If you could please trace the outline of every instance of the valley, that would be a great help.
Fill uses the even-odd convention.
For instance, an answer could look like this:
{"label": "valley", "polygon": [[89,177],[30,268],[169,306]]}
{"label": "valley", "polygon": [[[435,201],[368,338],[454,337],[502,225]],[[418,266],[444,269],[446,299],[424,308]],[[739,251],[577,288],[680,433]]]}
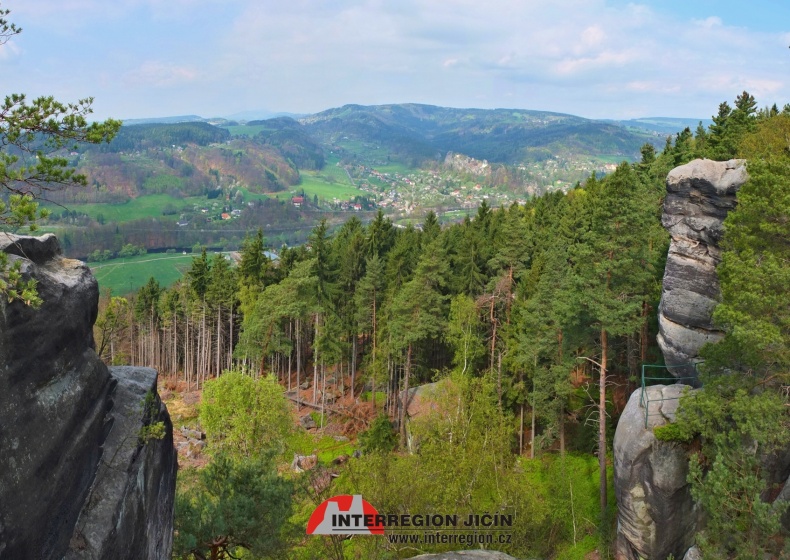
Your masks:
{"label": "valley", "polygon": [[[660,133],[559,114],[532,111],[472,110],[405,104],[366,107],[348,106],[296,119],[285,117],[245,122],[187,117],[124,126],[110,145],[96,147],[78,146],[64,155],[78,171],[87,177],[87,186],[49,193],[45,205],[52,215],[41,223],[41,231],[58,233],[68,255],[91,261],[115,259],[127,242],[154,252],[190,253],[204,246],[214,250],[235,251],[249,233],[261,228],[271,249],[302,244],[313,227],[324,218],[334,228],[353,214],[367,222],[380,209],[398,226],[419,225],[430,210],[443,222],[455,222],[473,213],[484,200],[490,207],[506,207],[555,190],[566,191],[595,172],[599,176],[612,172],[620,161],[636,161],[642,143],[662,144]],[[149,265],[144,269],[165,285],[173,281],[173,274]],[[124,287],[100,274],[102,286],[123,293]],[[123,282],[133,290],[141,286],[137,280]],[[116,261],[121,268],[133,265],[127,261]]]}

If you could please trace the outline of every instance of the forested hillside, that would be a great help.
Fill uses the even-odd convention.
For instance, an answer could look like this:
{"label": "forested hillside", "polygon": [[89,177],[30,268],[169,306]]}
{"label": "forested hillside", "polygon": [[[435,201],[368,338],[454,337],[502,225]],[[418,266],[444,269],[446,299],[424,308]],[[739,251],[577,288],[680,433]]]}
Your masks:
{"label": "forested hillside", "polygon": [[310,132],[324,138],[345,136],[386,145],[400,160],[417,162],[436,158],[437,152],[442,158],[447,151],[459,152],[475,158],[510,164],[522,164],[559,156],[619,156],[623,159],[633,159],[638,155],[639,147],[650,137],[646,134],[639,135],[618,126],[564,114],[546,112],[508,109],[485,110],[475,109],[456,109],[414,104],[370,106],[348,105],[299,119]]}
{"label": "forested hillside", "polygon": [[[346,470],[330,494],[359,492],[389,510],[421,511],[439,504],[472,513],[491,506],[519,512],[515,542],[501,549],[519,555],[562,556],[606,545],[612,521],[606,457],[618,415],[637,383],[640,365],[662,361],[655,343],[656,311],[668,240],[659,218],[667,171],[696,157],[724,159],[746,154],[757,183],[764,175],[760,161],[767,158],[770,172],[786,175],[786,148],[782,142],[790,108],[757,110],[755,100],[745,92],[732,108],[724,102],[709,129],[681,132],[659,153],[647,143],[637,164],[623,163],[602,180],[594,176],[567,193],[557,192],[494,210],[484,202],[472,217],[442,228],[432,212],[419,227],[397,228],[381,211],[367,226],[354,216],[331,234],[324,221],[314,228],[306,245],[283,250],[274,263],[264,254],[265,240],[261,231],[246,238],[236,267],[221,255],[196,257],[184,279],[168,290],[152,281],[133,298],[105,300],[97,325],[98,350],[109,362],[147,364],[183,381],[188,390],[213,387],[221,379],[228,385],[276,380],[298,409],[349,424],[352,435],[382,414],[358,440],[367,454]],[[313,540],[299,545],[283,534],[276,544],[307,553],[341,558],[343,548],[378,558],[398,557],[399,547],[367,550],[364,543]],[[446,413],[414,415],[414,387],[441,380],[430,397]],[[725,301],[731,296],[729,282],[741,286],[746,272],[729,256],[725,258]],[[749,351],[746,340],[719,348],[755,367],[764,359]],[[559,459],[569,454],[570,488],[552,487]],[[396,490],[423,481],[445,481],[404,499]],[[209,428],[209,447],[234,436],[216,422]],[[225,448],[244,464],[259,455],[246,446]],[[718,317],[724,326],[752,320],[722,309]],[[479,477],[492,482],[467,493],[462,482]],[[304,513],[306,496],[296,492],[291,506]],[[587,519],[571,522],[574,507],[587,507]],[[522,462],[525,457],[545,457],[535,464]],[[230,369],[244,374],[225,378]]]}
{"label": "forested hillside", "polygon": [[[638,147],[646,140],[660,144],[659,135],[636,134],[616,126],[567,115],[534,111],[457,109],[405,104],[367,107],[348,106],[296,120],[287,116],[239,124],[231,121],[151,123],[123,126],[111,143],[102,146],[78,145],[60,151],[65,161],[86,177],[87,188],[70,187],[47,193],[49,216],[42,227],[59,235],[69,256],[92,260],[91,254],[117,258],[127,242],[154,252],[191,250],[196,244],[226,251],[239,249],[245,232],[264,227],[270,244],[301,244],[321,218],[333,229],[349,216],[343,212],[367,212],[382,208],[396,225],[418,224],[431,209],[441,222],[458,221],[485,200],[491,206],[506,206],[555,189],[565,191],[594,172],[610,173],[620,161],[639,159]],[[373,214],[360,214],[361,220],[368,222]]]}

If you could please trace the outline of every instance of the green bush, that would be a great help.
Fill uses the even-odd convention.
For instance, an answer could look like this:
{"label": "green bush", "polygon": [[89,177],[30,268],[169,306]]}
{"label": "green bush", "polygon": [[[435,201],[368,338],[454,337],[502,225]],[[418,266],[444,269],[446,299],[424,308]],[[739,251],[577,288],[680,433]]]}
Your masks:
{"label": "green bush", "polygon": [[199,419],[207,435],[208,451],[214,453],[221,451],[235,457],[252,457],[272,449],[279,454],[285,450],[284,444],[293,428],[293,422],[288,404],[283,396],[281,388],[274,378],[268,377],[256,379],[235,371],[227,371],[217,378],[206,382],[203,393],[203,400],[200,406]]}
{"label": "green bush", "polygon": [[368,430],[360,433],[358,437],[362,451],[366,453],[380,452],[387,453],[394,449],[397,443],[397,436],[389,419],[385,414],[380,414],[371,424]]}
{"label": "green bush", "polygon": [[689,443],[693,438],[693,434],[679,424],[673,422],[662,426],[655,427],[653,431],[656,438],[661,441],[668,442],[672,442]]}

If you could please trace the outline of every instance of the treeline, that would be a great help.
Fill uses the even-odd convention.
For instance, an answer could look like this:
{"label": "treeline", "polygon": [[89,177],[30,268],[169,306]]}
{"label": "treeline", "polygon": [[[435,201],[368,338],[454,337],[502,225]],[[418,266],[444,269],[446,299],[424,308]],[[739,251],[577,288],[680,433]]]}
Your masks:
{"label": "treeline", "polygon": [[110,143],[91,148],[91,150],[106,153],[112,153],[142,151],[152,148],[169,148],[175,146],[190,144],[205,146],[215,143],[220,143],[230,139],[230,134],[228,130],[201,122],[188,122],[186,123],[162,124],[157,123],[123,126]]}
{"label": "treeline", "polygon": [[297,121],[288,117],[281,117],[260,121],[249,121],[246,126],[265,126],[266,128],[258,133],[253,137],[256,142],[274,147],[299,169],[306,169],[319,170],[323,168],[325,163],[324,151],[321,147],[305,130]]}
{"label": "treeline", "polygon": [[[113,299],[97,321],[99,350],[108,359],[157,366],[164,373],[182,376],[192,388],[232,367],[258,377],[276,377],[288,390],[307,387],[312,405],[323,404],[330,375],[353,398],[384,392],[382,407],[399,432],[401,449],[415,451],[412,436],[423,430],[435,456],[418,452],[399,462],[403,477],[447,460],[440,472],[469,463],[478,474],[484,465],[498,478],[507,456],[489,447],[494,440],[510,453],[546,449],[598,452],[601,528],[608,527],[606,457],[619,408],[635,386],[640,363],[661,361],[655,340],[657,306],[668,240],[659,219],[667,171],[694,158],[750,156],[752,178],[742,192],[741,205],[728,221],[722,276],[724,299],[714,318],[728,333],[723,343],[708,350],[709,376],[698,400],[681,402],[681,425],[661,437],[686,441],[702,436],[704,456],[690,468],[693,490],[710,517],[699,543],[712,551],[760,553],[773,542],[783,508],[767,510],[759,496],[768,494],[759,459],[787,442],[786,400],[781,391],[788,382],[786,277],[787,215],[782,190],[789,173],[786,137],[790,127],[790,107],[757,110],[754,98],[744,91],[732,108],[724,103],[709,129],[687,130],[668,140],[662,153],[645,144],[639,164],[624,163],[603,179],[594,176],[566,194],[556,192],[510,208],[491,209],[484,203],[473,217],[442,229],[431,212],[420,227],[396,228],[381,212],[366,226],[354,217],[332,233],[324,221],[314,228],[306,246],[283,250],[276,264],[266,257],[262,232],[246,239],[236,268],[220,256],[196,258],[183,281],[167,291],[150,282],[132,301]],[[451,369],[459,386],[479,380],[487,388],[450,401],[472,407],[471,394],[488,400],[477,428],[485,437],[473,444],[503,463],[489,465],[484,456],[462,453],[437,425],[457,431],[453,415],[407,429],[410,387],[434,380]],[[392,461],[372,458],[365,463],[369,475],[392,476]],[[743,433],[755,443],[744,453]],[[717,375],[736,369],[749,375]]]}
{"label": "treeline", "polygon": [[[247,232],[263,227],[276,236],[276,241],[292,245],[305,242],[308,231],[301,223],[305,211],[294,207],[289,201],[274,199],[264,199],[252,202],[252,206],[239,217],[231,221],[208,221],[207,217],[199,213],[193,214],[187,226],[179,226],[171,220],[161,219],[141,219],[122,223],[106,222],[101,215],[96,223],[83,214],[67,223],[84,223],[90,227],[71,227],[59,236],[65,253],[75,258],[85,259],[95,251],[119,252],[125,244],[130,243],[151,249],[188,248],[196,246],[221,247],[225,250],[235,250],[241,245]],[[345,213],[322,213],[334,221]],[[167,207],[163,207],[162,213],[169,211]]]}
{"label": "treeline", "polygon": [[565,420],[576,415],[569,400],[582,379],[588,380],[594,369],[583,357],[604,356],[610,371],[624,381],[636,373],[636,364],[653,353],[654,315],[667,238],[657,219],[663,187],[652,171],[670,154],[636,166],[625,164],[603,181],[594,177],[568,194],[555,193],[519,206],[494,210],[482,204],[474,218],[442,229],[431,212],[420,228],[397,229],[381,212],[367,227],[354,217],[331,235],[325,221],[314,229],[306,246],[284,250],[276,264],[266,259],[261,233],[245,241],[237,268],[229,267],[223,257],[199,257],[180,284],[164,292],[152,284],[136,296],[133,335],[116,332],[116,348],[126,339],[134,342],[127,359],[156,366],[164,373],[181,373],[192,387],[235,363],[261,374],[274,373],[292,387],[309,379],[315,400],[327,370],[340,372],[355,397],[367,382],[387,392],[387,410],[403,429],[408,388],[432,380],[436,372],[453,367],[473,376],[490,371],[496,378],[499,405],[522,416],[525,410],[535,412],[539,445],[564,444]]}
{"label": "treeline", "polygon": [[[521,414],[525,408],[536,412],[544,446],[563,439],[569,399],[579,379],[613,374],[625,383],[636,376],[638,363],[660,359],[654,340],[655,315],[668,237],[659,222],[664,179],[669,169],[699,156],[731,157],[748,127],[775,112],[756,112],[754,99],[744,92],[730,113],[696,136],[681,132],[659,155],[651,145],[644,145],[640,164],[622,164],[603,180],[594,176],[565,195],[559,192],[496,211],[483,204],[474,217],[442,229],[432,212],[420,228],[397,229],[381,212],[366,226],[354,216],[332,234],[325,221],[314,228],[306,246],[283,250],[278,262],[268,261],[261,232],[243,242],[240,264],[233,269],[222,257],[198,257],[182,282],[167,291],[150,286],[136,298],[138,314],[133,340],[158,340],[130,350],[136,362],[143,357],[167,373],[181,372],[192,385],[240,362],[261,374],[274,372],[284,380],[319,382],[321,372],[336,369],[347,377],[355,395],[369,379],[388,391],[388,411],[401,420],[405,409],[400,389],[431,380],[437,371],[454,367],[471,374],[495,372],[500,404]],[[190,354],[200,347],[200,361]]]}
{"label": "treeline", "polygon": [[[614,375],[625,388],[632,387],[640,363],[661,360],[654,343],[655,315],[668,237],[658,221],[667,171],[696,157],[735,157],[741,139],[762,121],[780,113],[774,108],[757,112],[754,98],[744,91],[731,110],[725,102],[710,129],[678,134],[659,155],[649,143],[643,147],[641,163],[621,165],[603,180],[594,176],[568,193],[556,193],[496,211],[483,204],[474,217],[442,229],[432,212],[420,228],[397,229],[381,212],[366,226],[353,217],[332,234],[324,221],[313,230],[307,245],[283,251],[277,263],[267,260],[262,232],[244,241],[239,267],[231,268],[222,257],[197,259],[183,281],[169,290],[149,289],[137,296],[138,321],[129,340],[148,341],[129,350],[130,358],[160,367],[165,374],[181,372],[192,386],[239,362],[260,374],[274,372],[288,385],[309,379],[315,388],[328,369],[347,377],[352,396],[358,394],[367,381],[387,390],[387,410],[403,429],[408,387],[431,380],[437,372],[454,366],[470,374],[495,373],[500,407],[518,412],[532,411],[532,438],[541,433],[540,445],[565,444],[566,420],[578,421],[574,391],[586,380]],[[605,394],[601,392],[597,406],[606,406]]]}

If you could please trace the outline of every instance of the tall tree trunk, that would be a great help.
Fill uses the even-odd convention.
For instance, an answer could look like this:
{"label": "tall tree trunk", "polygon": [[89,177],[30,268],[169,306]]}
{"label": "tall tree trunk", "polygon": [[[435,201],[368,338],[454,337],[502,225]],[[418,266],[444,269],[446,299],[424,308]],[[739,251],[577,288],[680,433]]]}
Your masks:
{"label": "tall tree trunk", "polygon": [[649,340],[648,341],[649,333],[649,326],[648,322],[649,308],[647,301],[643,301],[642,308],[642,314],[643,320],[640,331],[640,362],[644,364],[647,360],[647,351]]}
{"label": "tall tree trunk", "polygon": [[299,397],[300,386],[301,380],[301,335],[300,320],[298,317],[296,320],[296,327],[297,333],[296,337],[297,359],[297,366],[296,364],[297,371],[296,384],[297,406],[297,412],[300,411],[300,404],[301,400]]}
{"label": "tall tree trunk", "polygon": [[600,336],[602,351],[600,367],[599,410],[599,434],[598,451],[599,473],[600,495],[601,519],[601,528],[605,530],[607,522],[607,498],[606,447],[606,396],[607,352],[608,348],[607,333],[606,329],[602,327]]}
{"label": "tall tree trunk", "polygon": [[216,345],[216,376],[219,377],[221,370],[221,329],[221,306],[222,305],[218,304],[217,311],[217,325],[216,338],[217,336]]}
{"label": "tall tree trunk", "polygon": [[319,326],[319,314],[316,312],[315,321],[314,344],[314,367],[313,390],[313,404],[316,404],[317,397],[318,369],[318,362],[319,352],[318,348]]}
{"label": "tall tree trunk", "polygon": [[[560,454],[564,457],[565,451],[565,424],[564,420],[565,416],[565,401],[564,397],[560,404],[559,421]],[[557,337],[558,341],[558,365],[562,365],[564,360],[563,351],[563,331],[559,328]]]}
{"label": "tall tree trunk", "polygon": [[499,412],[502,413],[502,355],[501,350],[498,354],[498,365],[497,382],[498,402]]}
{"label": "tall tree trunk", "polygon": [[355,377],[356,369],[357,337],[356,333],[352,331],[352,349],[351,372],[351,398],[353,403],[355,395]]}
{"label": "tall tree trunk", "polygon": [[535,440],[536,420],[535,401],[534,392],[533,395],[531,410],[531,443],[530,458],[533,459],[535,458]]}
{"label": "tall tree trunk", "polygon": [[[287,389],[290,393],[292,385],[292,359],[293,353],[292,348],[288,355],[287,372],[288,380],[287,385]],[[289,337],[292,342],[293,340],[293,320],[289,317]]]}
{"label": "tall tree trunk", "polygon": [[189,320],[188,315],[185,315],[185,324],[184,347],[184,374],[185,380],[187,384],[187,391],[190,391],[189,364]]}
{"label": "tall tree trunk", "polygon": [[495,314],[494,312],[495,308],[495,298],[492,292],[490,311],[490,319],[492,326],[492,335],[490,353],[490,371],[494,371],[494,359],[496,343],[497,325]]}
{"label": "tall tree trunk", "polygon": [[409,382],[411,365],[412,345],[409,344],[407,351],[406,365],[404,375],[405,376],[403,395],[401,399],[400,422],[399,420],[400,433],[401,437],[400,440],[402,450],[406,448],[407,434],[405,419],[406,421],[406,413],[409,395]]}
{"label": "tall tree trunk", "polygon": [[230,304],[229,323],[229,339],[228,354],[227,365],[229,370],[233,368],[232,358],[233,352],[233,316],[234,318],[233,309],[233,303],[232,299]]}
{"label": "tall tree trunk", "polygon": [[321,422],[320,427],[323,428],[324,426],[324,419],[326,396],[326,379],[324,359],[322,357],[321,364],[321,372],[322,386],[321,413]]}

